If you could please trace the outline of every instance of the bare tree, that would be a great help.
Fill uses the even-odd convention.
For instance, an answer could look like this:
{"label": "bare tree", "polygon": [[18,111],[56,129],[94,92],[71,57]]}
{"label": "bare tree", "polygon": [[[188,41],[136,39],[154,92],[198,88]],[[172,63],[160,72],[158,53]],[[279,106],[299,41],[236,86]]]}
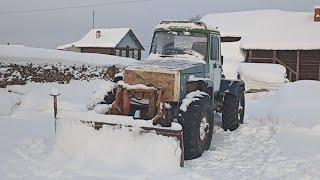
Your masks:
{"label": "bare tree", "polygon": [[190,18],[189,17],[189,21],[200,21],[202,17],[200,15],[196,15]]}

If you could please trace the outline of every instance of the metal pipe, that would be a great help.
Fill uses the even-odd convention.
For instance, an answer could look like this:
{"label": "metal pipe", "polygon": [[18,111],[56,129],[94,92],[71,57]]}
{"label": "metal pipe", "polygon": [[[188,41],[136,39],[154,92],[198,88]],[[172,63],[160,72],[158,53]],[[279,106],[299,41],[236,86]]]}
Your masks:
{"label": "metal pipe", "polygon": [[[57,97],[61,94],[58,92],[51,92],[49,95],[53,97],[54,105],[54,115],[55,129],[55,134],[56,132],[56,127],[57,113],[57,108],[58,110],[57,106],[58,102],[58,98]],[[55,91],[57,91],[56,89]]]}

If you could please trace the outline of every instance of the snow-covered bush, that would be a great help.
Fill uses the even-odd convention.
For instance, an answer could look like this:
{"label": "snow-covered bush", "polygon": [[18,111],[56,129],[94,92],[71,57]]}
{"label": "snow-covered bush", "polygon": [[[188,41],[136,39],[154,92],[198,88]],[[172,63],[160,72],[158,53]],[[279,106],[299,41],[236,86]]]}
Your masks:
{"label": "snow-covered bush", "polygon": [[93,110],[98,113],[101,114],[105,114],[111,107],[112,102],[114,98],[114,90],[116,86],[116,83],[109,82],[107,85],[102,86],[89,97],[89,101],[87,105],[88,110]]}

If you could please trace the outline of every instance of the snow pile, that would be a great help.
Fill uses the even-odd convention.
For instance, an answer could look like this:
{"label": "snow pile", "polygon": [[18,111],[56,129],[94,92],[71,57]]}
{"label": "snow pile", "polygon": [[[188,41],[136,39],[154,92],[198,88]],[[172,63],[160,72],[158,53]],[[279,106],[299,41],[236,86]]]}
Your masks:
{"label": "snow pile", "polygon": [[1,99],[0,108],[0,116],[10,115],[12,112],[15,106],[20,104],[21,103],[21,99],[16,94],[10,93],[4,89],[0,89],[0,95]]}
{"label": "snow pile", "polygon": [[225,77],[225,78],[230,79],[238,79],[238,69],[240,65],[242,62],[237,59],[236,60],[230,59],[225,59],[223,65],[223,73]]}
{"label": "snow pile", "polygon": [[245,61],[246,56],[246,52],[240,48],[239,49],[241,40],[236,42],[222,42],[221,45],[221,55],[223,55],[225,60],[232,60]]}
{"label": "snow pile", "polygon": [[291,83],[287,83],[280,87],[273,95],[263,99],[263,101],[258,103],[256,107],[254,107],[255,110],[259,109],[259,112],[249,112],[252,114],[257,114],[262,115],[268,117],[272,117],[277,120],[283,122],[292,123],[297,126],[317,130],[320,125],[320,113],[318,105],[320,101],[319,91],[320,92],[320,81],[298,81]]}
{"label": "snow pile", "polygon": [[171,55],[168,57],[163,56],[165,55],[159,54],[154,54],[152,53],[145,59],[150,61],[165,60],[170,60],[168,61],[177,60],[186,62],[187,61],[195,63],[200,63],[205,64],[204,57],[199,53],[195,54],[197,55],[183,54],[179,54]]}
{"label": "snow pile", "polygon": [[241,63],[238,69],[238,73],[240,74],[240,78],[245,82],[246,86],[246,90],[255,89],[259,89],[274,90],[279,88],[279,86],[280,86],[286,82],[286,68],[281,65],[277,64],[273,64],[251,63]]}
{"label": "snow pile", "polygon": [[59,96],[60,94],[60,90],[57,88],[53,88],[50,93],[51,96]]}
{"label": "snow pile", "polygon": [[223,37],[241,37],[241,43],[240,47],[243,49],[262,49],[285,50],[295,50],[300,49],[307,50],[320,48],[319,41],[320,43],[320,23],[315,23],[313,17],[315,12],[293,12],[270,9],[268,10],[262,10],[248,11],[224,13],[209,14],[202,18],[201,20],[207,24],[218,27]]}
{"label": "snow pile", "polygon": [[[105,104],[109,103],[110,102],[105,102],[105,97],[111,95],[110,93],[114,94],[113,93],[114,88],[115,90],[116,85],[115,83],[108,81],[107,84],[104,85],[99,88],[89,97],[89,101],[87,105],[87,107],[90,111],[92,109],[96,109],[95,111],[98,113],[103,114],[107,112],[109,110],[110,106]],[[101,104],[101,103],[106,103],[102,105]]]}
{"label": "snow pile", "polygon": [[201,24],[192,23],[188,22],[183,23],[183,26],[182,23],[169,22],[165,23],[167,22],[163,23],[160,23],[155,26],[155,29],[164,29],[179,28],[179,27],[183,28],[198,29],[205,29],[206,27],[201,25]]}
{"label": "snow pile", "polygon": [[117,84],[120,86],[124,87],[124,88],[129,90],[136,89],[151,90],[156,90],[155,87],[149,87],[143,84],[138,84],[132,85],[128,84],[123,81],[119,81]]}
{"label": "snow pile", "polygon": [[180,106],[180,110],[184,111],[185,112],[186,112],[188,108],[191,103],[197,100],[201,100],[199,98],[203,97],[204,96],[209,95],[206,93],[198,90],[193,92],[192,92],[186,95],[186,98],[182,100],[182,102]]}

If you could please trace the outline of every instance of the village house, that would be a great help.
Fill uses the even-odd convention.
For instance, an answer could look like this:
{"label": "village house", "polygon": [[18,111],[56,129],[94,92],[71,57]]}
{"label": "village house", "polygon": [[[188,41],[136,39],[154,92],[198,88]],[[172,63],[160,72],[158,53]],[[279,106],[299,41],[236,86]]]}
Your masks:
{"label": "village house", "polygon": [[[201,20],[212,26],[217,27],[221,31],[222,51],[224,56],[232,56],[236,58],[242,58],[243,61],[251,63],[276,63],[285,66],[287,70],[287,77],[290,81],[303,80],[320,80],[320,6],[316,6],[313,12],[292,12],[277,10],[261,10],[237,12],[210,14],[205,17]],[[241,53],[242,57],[238,55]]]}
{"label": "village house", "polygon": [[143,46],[130,28],[108,28],[106,29],[93,29],[88,32],[81,40],[68,44],[58,47],[59,50],[78,52],[85,53],[92,53],[105,54],[126,57],[133,58],[139,60],[141,59],[141,50],[145,50]]}

